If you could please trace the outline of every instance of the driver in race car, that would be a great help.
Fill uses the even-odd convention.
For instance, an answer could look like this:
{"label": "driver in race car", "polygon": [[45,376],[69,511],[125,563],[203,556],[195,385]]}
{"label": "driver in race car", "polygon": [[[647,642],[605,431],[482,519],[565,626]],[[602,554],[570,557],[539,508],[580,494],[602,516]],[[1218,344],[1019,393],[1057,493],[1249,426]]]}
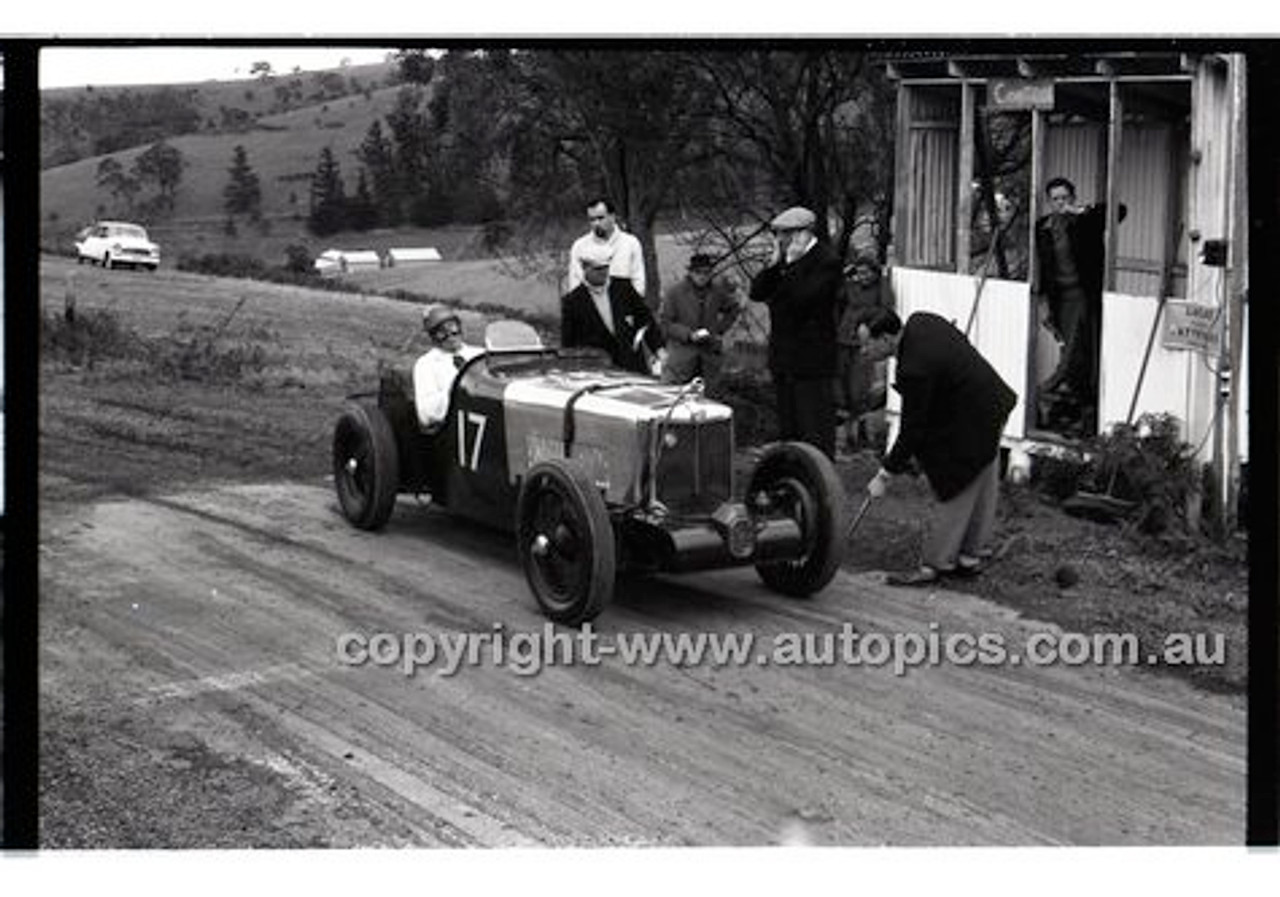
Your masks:
{"label": "driver in race car", "polygon": [[418,358],[413,369],[413,385],[415,405],[420,426],[425,430],[436,430],[443,422],[447,411],[452,384],[462,366],[470,359],[483,352],[482,348],[462,342],[461,320],[454,310],[442,305],[434,305],[424,312],[423,327],[432,343],[432,348]]}

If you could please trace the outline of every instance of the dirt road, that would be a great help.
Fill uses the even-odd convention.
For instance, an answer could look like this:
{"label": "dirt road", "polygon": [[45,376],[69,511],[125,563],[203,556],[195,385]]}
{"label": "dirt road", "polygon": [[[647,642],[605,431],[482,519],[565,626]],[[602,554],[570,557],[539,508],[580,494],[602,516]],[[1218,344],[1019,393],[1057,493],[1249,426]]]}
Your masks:
{"label": "dirt road", "polygon": [[[507,539],[403,498],[387,531],[371,536],[345,524],[325,481],[298,484],[226,484],[143,498],[105,498],[44,508],[41,539],[42,839],[47,846],[663,845],[870,844],[1229,844],[1244,838],[1245,714],[1239,699],[1197,691],[1179,680],[1115,668],[938,665],[895,676],[888,667],[744,665],[558,666],[527,676],[489,663],[447,675],[341,663],[335,645],[340,634],[541,632],[543,627]],[[997,632],[1011,643],[1047,628],[973,596],[889,589],[876,574],[843,574],[812,602],[794,602],[766,592],[749,569],[627,583],[597,623],[598,633],[752,633],[759,643],[786,633],[830,633],[849,623],[860,633]]]}

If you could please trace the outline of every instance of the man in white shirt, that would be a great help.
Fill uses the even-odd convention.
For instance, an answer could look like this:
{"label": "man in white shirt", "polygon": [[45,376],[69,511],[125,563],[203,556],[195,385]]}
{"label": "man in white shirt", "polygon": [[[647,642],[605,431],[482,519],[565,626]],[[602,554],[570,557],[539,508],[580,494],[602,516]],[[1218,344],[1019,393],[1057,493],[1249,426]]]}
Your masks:
{"label": "man in white shirt", "polygon": [[434,305],[424,313],[423,326],[433,344],[432,348],[418,358],[413,369],[414,400],[420,426],[427,430],[435,430],[442,424],[447,413],[452,385],[459,371],[466,361],[484,352],[481,348],[463,343],[460,318],[454,310],[442,305]]}
{"label": "man in white shirt", "polygon": [[621,229],[617,223],[615,210],[608,199],[602,197],[589,202],[587,209],[591,230],[573,243],[570,252],[567,292],[571,292],[583,282],[582,273],[583,258],[593,250],[606,253],[610,258],[610,277],[628,280],[639,295],[645,296],[646,279],[642,247],[637,237]]}

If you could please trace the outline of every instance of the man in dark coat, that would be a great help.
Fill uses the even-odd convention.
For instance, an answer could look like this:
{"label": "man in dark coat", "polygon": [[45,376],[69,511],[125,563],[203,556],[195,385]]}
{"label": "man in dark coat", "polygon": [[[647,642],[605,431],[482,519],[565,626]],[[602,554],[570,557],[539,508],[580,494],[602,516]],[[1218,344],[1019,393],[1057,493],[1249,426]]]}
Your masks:
{"label": "man in dark coat", "polygon": [[705,253],[696,253],[691,256],[686,277],[671,287],[663,297],[660,313],[660,322],[668,343],[668,356],[662,375],[665,382],[686,383],[698,375],[703,378],[708,394],[715,394],[718,390],[724,353],[723,338],[736,320],[740,311],[734,284],[714,277],[714,259]]}
{"label": "man in dark coat", "polygon": [[888,577],[892,585],[920,585],[935,582],[943,575],[971,575],[978,572],[982,558],[989,556],[999,492],[999,441],[1006,420],[1018,397],[956,327],[936,314],[921,311],[910,316],[904,328],[894,312],[885,311],[868,325],[870,334],[896,343],[897,362],[895,387],[902,399],[899,434],[867,489],[874,498],[883,495],[890,475],[910,471],[913,460],[922,468],[938,501],[919,570]]}
{"label": "man in dark coat", "polygon": [[628,280],[610,277],[610,259],[606,250],[590,247],[585,250],[581,260],[583,282],[561,298],[561,345],[565,348],[595,347],[607,352],[615,366],[642,374],[658,374],[665,356],[662,334],[650,309]]}
{"label": "man in dark coat", "polygon": [[[1061,411],[1054,418],[1089,435],[1096,430],[1096,415],[1105,257],[1106,204],[1077,206],[1075,187],[1067,178],[1057,177],[1050,180],[1045,188],[1051,211],[1036,221],[1037,282],[1032,291],[1044,297],[1049,312],[1049,326],[1063,347],[1058,366],[1041,387],[1041,393]],[[1117,220],[1123,220],[1127,209],[1121,204]]]}
{"label": "man in dark coat", "polygon": [[815,238],[816,216],[807,209],[796,207],[784,211],[771,222],[775,248],[769,265],[753,279],[748,298],[768,305],[770,322],[768,365],[776,388],[780,438],[808,441],[834,460],[836,420],[833,386],[837,368],[836,331],[846,300],[842,265],[835,255]]}

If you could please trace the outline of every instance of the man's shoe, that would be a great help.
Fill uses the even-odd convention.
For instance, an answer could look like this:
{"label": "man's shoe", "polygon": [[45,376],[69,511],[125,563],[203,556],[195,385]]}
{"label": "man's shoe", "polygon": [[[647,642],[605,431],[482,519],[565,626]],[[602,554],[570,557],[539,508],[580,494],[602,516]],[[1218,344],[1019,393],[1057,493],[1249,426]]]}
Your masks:
{"label": "man's shoe", "polygon": [[888,585],[904,587],[916,587],[937,584],[941,578],[938,572],[929,567],[921,567],[912,571],[901,573],[888,573],[885,580]]}
{"label": "man's shoe", "polygon": [[945,571],[941,571],[941,575],[951,578],[962,579],[972,579],[978,576],[982,573],[983,565],[980,563],[969,563],[959,562],[955,567]]}

